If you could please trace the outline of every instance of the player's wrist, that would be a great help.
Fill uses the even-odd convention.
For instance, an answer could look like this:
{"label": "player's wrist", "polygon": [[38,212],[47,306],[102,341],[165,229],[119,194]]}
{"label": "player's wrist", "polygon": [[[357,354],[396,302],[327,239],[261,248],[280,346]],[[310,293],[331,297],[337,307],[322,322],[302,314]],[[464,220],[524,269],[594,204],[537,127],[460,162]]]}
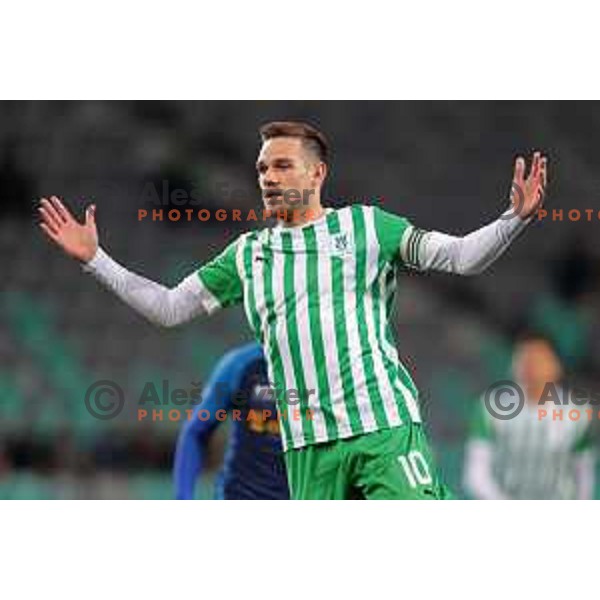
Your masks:
{"label": "player's wrist", "polygon": [[500,217],[500,221],[505,222],[509,228],[514,229],[520,229],[526,226],[532,221],[533,217],[531,216],[522,216],[521,213],[516,210],[514,205],[511,204]]}
{"label": "player's wrist", "polygon": [[100,268],[102,264],[106,262],[109,257],[98,244],[95,250],[93,255],[87,260],[84,259],[82,262],[82,268],[87,272],[96,271]]}
{"label": "player's wrist", "polygon": [[78,257],[80,261],[84,264],[89,264],[96,256],[98,252],[99,246],[100,245],[96,245],[96,247],[89,250],[83,253]]}

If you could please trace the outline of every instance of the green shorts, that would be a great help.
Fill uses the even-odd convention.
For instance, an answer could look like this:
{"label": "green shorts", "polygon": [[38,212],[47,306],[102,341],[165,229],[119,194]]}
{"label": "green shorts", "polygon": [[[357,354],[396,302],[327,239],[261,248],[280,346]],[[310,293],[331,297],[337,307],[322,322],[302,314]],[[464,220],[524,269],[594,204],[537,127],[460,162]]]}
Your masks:
{"label": "green shorts", "polygon": [[439,480],[423,427],[418,423],[408,423],[399,427],[377,431],[350,438],[312,445],[299,449],[292,449],[285,453],[285,458],[292,499],[451,499],[451,493]]}

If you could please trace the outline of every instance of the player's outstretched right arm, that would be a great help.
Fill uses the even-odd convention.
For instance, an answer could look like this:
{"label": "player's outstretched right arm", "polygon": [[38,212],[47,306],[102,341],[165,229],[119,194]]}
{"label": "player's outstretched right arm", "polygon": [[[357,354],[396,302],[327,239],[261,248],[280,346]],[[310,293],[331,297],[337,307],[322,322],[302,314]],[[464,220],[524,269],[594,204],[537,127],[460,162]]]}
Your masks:
{"label": "player's outstretched right arm", "polygon": [[437,270],[462,275],[474,275],[482,273],[498,259],[524,230],[541,206],[544,200],[547,177],[547,160],[541,153],[535,152],[529,176],[525,177],[526,165],[524,159],[520,157],[516,160],[511,191],[510,208],[498,219],[464,236],[455,236],[436,231],[426,231],[413,227],[407,228],[401,243],[401,255],[406,265],[422,270]]}
{"label": "player's outstretched right arm", "polygon": [[197,273],[193,273],[182,281],[179,285],[171,289],[134,273],[119,264],[106,254],[99,245],[95,217],[95,205],[87,208],[84,224],[79,223],[59,199],[54,196],[49,199],[42,198],[39,210],[42,220],[40,226],[48,238],[62,248],[66,254],[80,261],[85,271],[90,273],[131,307],[157,325],[169,327],[186,322],[199,315],[209,313],[215,304],[215,300],[202,284]]}

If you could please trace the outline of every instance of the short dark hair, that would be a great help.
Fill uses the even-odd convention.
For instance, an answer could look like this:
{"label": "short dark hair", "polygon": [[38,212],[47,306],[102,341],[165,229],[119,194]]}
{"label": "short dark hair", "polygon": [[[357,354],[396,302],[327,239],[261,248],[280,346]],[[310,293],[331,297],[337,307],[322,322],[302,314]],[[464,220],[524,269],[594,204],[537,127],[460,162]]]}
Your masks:
{"label": "short dark hair", "polygon": [[548,346],[560,359],[560,352],[554,339],[540,330],[531,329],[533,330],[525,330],[518,335],[515,341],[516,345],[520,345],[530,343],[542,343]]}
{"label": "short dark hair", "polygon": [[265,124],[259,130],[260,135],[263,142],[278,137],[293,137],[300,138],[306,146],[312,150],[322,162],[327,162],[329,155],[329,144],[324,134],[316,128],[306,122],[294,121],[274,121]]}

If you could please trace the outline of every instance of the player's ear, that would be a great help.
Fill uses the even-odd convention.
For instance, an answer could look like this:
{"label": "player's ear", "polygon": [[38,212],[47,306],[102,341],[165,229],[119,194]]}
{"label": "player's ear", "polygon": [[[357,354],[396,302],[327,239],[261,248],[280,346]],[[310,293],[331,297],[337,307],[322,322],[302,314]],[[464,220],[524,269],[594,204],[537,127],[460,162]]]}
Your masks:
{"label": "player's ear", "polygon": [[318,183],[323,183],[327,175],[328,171],[328,169],[327,164],[321,161],[316,164],[315,174],[315,178],[320,182]]}

